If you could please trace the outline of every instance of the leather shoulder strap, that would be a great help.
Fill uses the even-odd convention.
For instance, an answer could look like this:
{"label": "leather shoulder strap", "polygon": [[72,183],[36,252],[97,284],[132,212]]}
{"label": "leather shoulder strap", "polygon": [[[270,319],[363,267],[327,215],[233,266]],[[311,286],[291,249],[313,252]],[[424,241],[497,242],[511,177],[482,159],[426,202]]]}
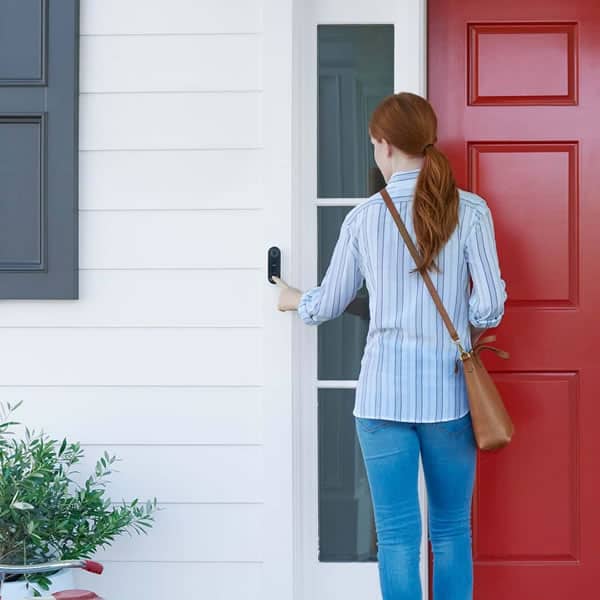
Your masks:
{"label": "leather shoulder strap", "polygon": [[[406,228],[386,188],[383,188],[380,192],[397,225],[398,228],[417,266],[421,263],[421,257]],[[454,342],[460,344],[459,336],[434,286],[428,273],[426,271],[423,275],[424,281],[442,318]]]}

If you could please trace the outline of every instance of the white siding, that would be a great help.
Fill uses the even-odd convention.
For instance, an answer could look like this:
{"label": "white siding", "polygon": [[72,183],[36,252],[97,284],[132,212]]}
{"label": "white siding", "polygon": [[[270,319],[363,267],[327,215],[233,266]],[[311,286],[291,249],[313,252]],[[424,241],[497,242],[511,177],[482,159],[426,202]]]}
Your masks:
{"label": "white siding", "polygon": [[183,149],[187,150],[223,148],[256,148],[259,152],[261,141],[260,94],[254,91],[201,92],[160,92],[82,94],[80,101],[80,147],[83,151]]}
{"label": "white siding", "polygon": [[[155,150],[151,152],[120,151],[100,152],[84,152],[80,154],[80,185],[87,193],[80,198],[80,208],[85,209],[112,209],[116,210],[165,208],[174,209],[216,208],[221,209],[260,209],[263,205],[263,154],[255,149],[216,148],[203,150]],[[105,173],[109,173],[120,182],[120,187],[115,187]],[[173,181],[177,182],[177,194],[173,194]]]}
{"label": "white siding", "polygon": [[[206,35],[182,34],[174,36],[155,35],[133,36],[86,36],[82,38],[80,47],[81,57],[84,63],[89,63],[89,68],[81,73],[80,90],[84,92],[121,92],[228,91],[260,91],[262,80],[261,70],[262,62],[255,60],[261,49],[261,36],[255,33],[241,33],[234,35]],[[213,55],[219,56],[219,60],[206,60]],[[113,68],[119,62],[119,69]],[[135,71],[135,78],[129,75]]]}
{"label": "white siding", "polygon": [[98,35],[201,34],[223,34],[227,35],[251,33],[260,33],[262,29],[262,6],[257,2],[249,2],[245,0],[226,0],[218,3],[195,0],[172,0],[167,4],[162,0],[82,0],[81,33],[85,35],[92,34]]}
{"label": "white siding", "polygon": [[[96,267],[80,270],[80,299],[76,301],[3,301],[0,313],[0,326],[152,326],[158,324],[162,326],[201,326],[238,327],[261,326],[263,313],[259,312],[262,299],[262,290],[256,269],[224,268],[200,268],[101,269]],[[244,290],[244,303],[239,301],[240,290]]]}
{"label": "white siding", "polygon": [[80,299],[75,301],[3,301],[0,316],[3,401],[25,400],[15,417],[32,428],[81,442],[86,452],[85,475],[105,449],[121,458],[107,494],[114,500],[157,497],[161,508],[148,535],[123,535],[96,557],[107,566],[102,577],[77,572],[78,583],[114,600],[191,597],[218,600],[263,598],[265,495],[263,408],[264,206],[262,118],[262,1],[232,0],[219,3],[187,0],[82,0],[81,28],[80,165]]}
{"label": "white siding", "polygon": [[[263,255],[261,245],[263,232],[260,226],[263,219],[260,211],[208,209],[187,211],[160,209],[149,211],[138,210],[126,211],[82,211],[80,222],[81,243],[80,266],[84,269],[104,269],[201,268],[212,269],[230,268],[259,269]],[[174,182],[174,194],[177,186]]]}

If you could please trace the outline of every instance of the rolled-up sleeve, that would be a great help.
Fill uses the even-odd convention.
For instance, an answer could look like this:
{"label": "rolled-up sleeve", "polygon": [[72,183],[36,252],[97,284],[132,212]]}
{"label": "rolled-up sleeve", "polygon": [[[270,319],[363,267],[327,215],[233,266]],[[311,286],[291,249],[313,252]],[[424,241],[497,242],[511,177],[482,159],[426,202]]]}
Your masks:
{"label": "rolled-up sleeve", "polygon": [[504,305],[507,298],[506,285],[501,275],[495,239],[494,227],[490,210],[487,206],[478,214],[478,218],[468,235],[465,246],[466,259],[473,284],[469,300],[469,321],[475,327],[482,329],[495,327],[501,322],[504,312]]}
{"label": "rolled-up sleeve", "polygon": [[334,249],[330,263],[320,285],[310,288],[302,294],[297,308],[298,314],[305,324],[317,325],[323,322],[337,317],[342,314],[350,302],[355,298],[358,291],[363,286],[364,278],[360,268],[360,260],[358,247],[353,232],[346,219],[341,226],[340,233]]}

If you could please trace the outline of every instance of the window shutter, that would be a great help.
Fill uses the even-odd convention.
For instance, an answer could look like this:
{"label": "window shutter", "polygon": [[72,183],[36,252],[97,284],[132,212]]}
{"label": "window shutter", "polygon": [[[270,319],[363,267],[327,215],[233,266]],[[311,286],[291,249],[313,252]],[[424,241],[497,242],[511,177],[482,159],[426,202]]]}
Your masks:
{"label": "window shutter", "polygon": [[3,0],[0,4],[0,298],[78,298],[78,132],[79,0]]}

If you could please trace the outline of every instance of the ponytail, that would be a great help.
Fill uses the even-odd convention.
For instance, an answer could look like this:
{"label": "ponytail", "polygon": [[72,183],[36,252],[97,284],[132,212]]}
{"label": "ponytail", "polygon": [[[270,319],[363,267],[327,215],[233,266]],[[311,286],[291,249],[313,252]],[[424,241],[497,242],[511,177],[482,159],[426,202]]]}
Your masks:
{"label": "ponytail", "polygon": [[423,274],[428,270],[440,271],[435,259],[458,224],[458,214],[459,198],[457,186],[447,157],[431,143],[424,148],[425,158],[416,183],[413,206],[413,220],[417,243],[422,259],[421,264],[411,272],[418,271]]}

